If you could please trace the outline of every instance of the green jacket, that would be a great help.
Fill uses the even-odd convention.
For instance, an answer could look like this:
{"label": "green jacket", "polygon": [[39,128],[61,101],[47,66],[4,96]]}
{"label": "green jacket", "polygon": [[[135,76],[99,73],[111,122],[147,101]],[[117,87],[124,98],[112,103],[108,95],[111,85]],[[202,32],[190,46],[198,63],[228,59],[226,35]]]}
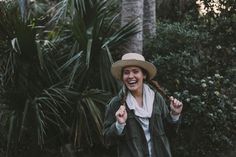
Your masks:
{"label": "green jacket", "polygon": [[[120,105],[121,98],[120,94],[113,98],[108,105],[105,116],[104,125],[104,132],[105,144],[108,146],[115,145],[117,148],[117,153],[118,157],[149,157],[147,142],[141,124],[140,126],[139,120],[132,110],[130,110],[126,106],[128,116],[125,127],[121,135],[118,135],[117,130],[115,124],[116,120],[115,115],[116,111],[119,109]],[[153,147],[152,151],[153,157],[171,157],[171,153],[167,135],[175,133],[177,127],[181,120],[174,122],[170,116],[168,107],[165,102],[162,96],[155,90],[155,97],[152,115],[149,122],[151,138],[152,139]]]}

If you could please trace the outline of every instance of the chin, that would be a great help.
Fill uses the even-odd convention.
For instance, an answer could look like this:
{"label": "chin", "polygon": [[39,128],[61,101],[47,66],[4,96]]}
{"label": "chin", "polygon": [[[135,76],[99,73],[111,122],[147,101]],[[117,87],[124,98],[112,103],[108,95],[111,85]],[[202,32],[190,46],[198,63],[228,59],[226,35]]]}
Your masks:
{"label": "chin", "polygon": [[128,89],[133,92],[133,91],[137,91],[139,89],[135,87],[129,87]]}

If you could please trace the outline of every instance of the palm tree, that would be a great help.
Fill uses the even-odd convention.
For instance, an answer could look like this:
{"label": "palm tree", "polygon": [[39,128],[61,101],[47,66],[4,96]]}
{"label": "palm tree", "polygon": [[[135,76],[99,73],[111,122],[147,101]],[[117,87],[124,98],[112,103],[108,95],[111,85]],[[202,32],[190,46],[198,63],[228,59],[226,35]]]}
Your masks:
{"label": "palm tree", "polygon": [[[63,1],[63,4],[68,4],[63,6],[58,10],[66,11],[65,7],[75,9],[69,9],[70,17],[73,17],[68,20],[72,22],[65,26],[68,28],[62,36],[66,35],[70,41],[74,41],[71,51],[65,53],[63,59],[66,61],[59,67],[59,71],[69,89],[76,93],[75,97],[76,103],[73,104],[72,117],[74,121],[70,124],[72,129],[72,138],[75,146],[81,147],[81,141],[85,142],[89,146],[93,145],[95,142],[102,141],[101,137],[102,124],[102,116],[100,107],[104,111],[104,106],[99,105],[98,102],[106,103],[108,99],[106,99],[105,93],[94,89],[99,89],[113,93],[117,92],[118,87],[111,75],[110,68],[112,61],[110,50],[111,49],[123,41],[126,37],[136,33],[135,23],[129,23],[122,28],[113,33],[113,25],[118,15],[112,16],[114,10],[109,10],[113,5],[112,1],[102,1],[94,0],[89,2],[81,0],[75,0],[73,1]],[[66,12],[57,12],[55,15],[59,18],[55,18],[60,24],[60,16],[57,15],[65,15]],[[94,121],[91,126],[91,120]],[[94,137],[100,137],[98,140]],[[66,21],[63,17],[61,20]],[[96,97],[93,100],[92,96]],[[94,126],[96,128],[90,128]]]}
{"label": "palm tree", "polygon": [[[112,6],[114,1],[98,0],[63,0],[50,10],[46,17],[54,12],[55,14],[48,23],[38,19],[27,11],[28,14],[22,17],[16,4],[3,3],[0,7],[1,20],[0,23],[0,52],[2,65],[1,68],[0,104],[2,108],[1,112],[6,123],[4,129],[8,135],[6,140],[8,144],[6,148],[8,156],[21,156],[36,154],[42,149],[46,150],[54,148],[57,149],[69,143],[78,153],[88,151],[96,145],[101,145],[103,141],[101,132],[102,128],[102,123],[105,105],[112,95],[118,91],[118,85],[110,75],[110,67],[112,60],[111,50],[123,42],[130,36],[137,33],[137,23],[127,23],[124,27],[117,29],[114,25],[117,17]],[[36,24],[41,24],[40,28]]]}
{"label": "palm tree", "polygon": [[152,38],[156,36],[156,0],[144,0],[144,10],[143,21],[143,25],[144,37],[148,38]]}
{"label": "palm tree", "polygon": [[4,129],[7,135],[7,139],[3,139],[8,142],[5,149],[7,156],[20,156],[24,149],[29,149],[29,153],[41,149],[38,147],[44,145],[44,138],[46,135],[46,123],[47,121],[60,118],[56,113],[59,104],[68,104],[67,99],[58,93],[62,93],[60,89],[53,86],[53,82],[49,73],[45,69],[47,65],[46,60],[47,54],[43,53],[41,50],[48,48],[48,46],[45,41],[40,41],[44,44],[42,46],[36,36],[37,28],[29,15],[22,17],[17,4],[12,1],[5,3],[1,3],[0,8],[1,19],[0,26],[0,35],[1,33],[0,44],[1,49],[0,52],[2,65],[1,66],[1,84],[0,88],[1,94],[0,100],[1,106],[1,120],[5,121]]}
{"label": "palm tree", "polygon": [[139,31],[136,35],[132,36],[129,40],[124,46],[124,52],[130,52],[143,53],[143,46],[144,40],[152,38],[156,36],[156,0],[135,0],[131,1],[127,0],[123,0],[121,6],[122,4],[121,19],[121,24],[123,25],[130,21],[137,20],[139,23],[138,27]]}
{"label": "palm tree", "polygon": [[144,0],[135,0],[131,1],[127,0],[123,0],[121,6],[122,4],[121,17],[121,25],[124,25],[131,21],[136,20],[138,21],[138,25],[139,33],[129,38],[128,42],[125,44],[124,49],[125,47],[124,52],[133,52],[142,54],[143,50],[143,14]]}

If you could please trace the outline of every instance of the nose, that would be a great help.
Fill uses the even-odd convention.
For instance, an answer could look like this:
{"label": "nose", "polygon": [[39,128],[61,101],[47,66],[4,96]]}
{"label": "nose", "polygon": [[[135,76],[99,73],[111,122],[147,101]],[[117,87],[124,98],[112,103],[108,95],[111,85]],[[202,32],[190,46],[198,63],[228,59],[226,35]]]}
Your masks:
{"label": "nose", "polygon": [[132,78],[134,75],[131,71],[128,76],[130,78]]}

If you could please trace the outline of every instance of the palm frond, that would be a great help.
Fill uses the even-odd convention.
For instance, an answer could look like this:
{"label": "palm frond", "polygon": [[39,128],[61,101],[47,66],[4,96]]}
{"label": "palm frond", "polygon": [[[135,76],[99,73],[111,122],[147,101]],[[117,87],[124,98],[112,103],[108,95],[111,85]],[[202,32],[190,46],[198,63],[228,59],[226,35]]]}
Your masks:
{"label": "palm frond", "polygon": [[[106,72],[109,70],[110,70],[111,64],[113,61],[111,57],[111,55],[110,51],[108,47],[106,47],[106,51],[105,49],[101,54],[101,58],[99,58],[99,66],[100,64],[99,71],[100,75],[99,75],[101,82],[101,89],[109,91],[112,93],[117,93],[119,89],[118,88],[117,82],[114,79],[110,72]],[[106,69],[108,70],[103,70]]]}
{"label": "palm frond", "polygon": [[54,24],[56,25],[61,21],[66,20],[68,12],[69,8],[70,10],[71,1],[73,0],[63,0],[58,3],[48,11],[48,15],[49,13],[53,13],[54,15],[48,23],[48,24],[52,25],[50,24]]}
{"label": "palm frond", "polygon": [[44,113],[40,111],[42,111],[42,107],[41,104],[35,104],[34,107],[35,117],[36,123],[37,129],[36,127],[37,135],[37,140],[39,145],[42,146],[44,143],[44,137],[46,133],[45,132],[45,124],[43,114],[41,113]]}
{"label": "palm frond", "polygon": [[[26,134],[31,136],[33,141],[37,141],[38,145],[42,146],[45,141],[45,136],[47,136],[47,127],[51,124],[62,127],[66,125],[60,114],[66,112],[65,109],[69,106],[64,91],[56,88],[49,88],[51,84],[57,81],[61,81],[58,72],[54,69],[58,69],[58,65],[55,61],[48,63],[53,60],[48,52],[53,49],[53,45],[45,41],[37,41],[36,36],[36,28],[31,22],[32,20],[26,20],[21,18],[17,7],[8,8],[0,2],[0,7],[4,7],[0,9],[0,14],[3,15],[3,20],[0,20],[0,26],[1,28],[0,33],[5,35],[0,37],[1,43],[7,43],[4,45],[0,45],[4,47],[3,51],[0,51],[5,60],[5,64],[3,70],[1,84],[1,103],[5,104],[11,114],[8,117],[9,123],[5,126],[8,130],[7,143],[8,154],[12,148],[16,150],[19,148],[22,141],[26,142],[25,139]],[[52,76],[54,74],[58,77]],[[11,8],[17,8],[14,10]]]}
{"label": "palm frond", "polygon": [[8,154],[10,150],[11,142],[13,142],[13,138],[14,140],[13,135],[14,133],[13,132],[15,124],[16,116],[15,117],[15,112],[12,112],[9,121],[10,119],[9,124],[8,134],[7,141],[7,154]]}
{"label": "palm frond", "polygon": [[21,139],[23,132],[25,128],[26,120],[26,118],[28,114],[29,106],[29,102],[27,101],[25,106],[24,109],[23,113],[22,114],[22,121],[20,129],[18,141],[21,141]]}
{"label": "palm frond", "polygon": [[37,47],[38,57],[41,70],[45,72],[49,79],[52,84],[56,83],[62,79],[59,72],[57,70],[59,66],[57,63],[54,55],[53,52],[56,51],[56,46],[51,42],[47,40],[38,40],[36,41]]}
{"label": "palm frond", "polygon": [[[80,15],[83,17],[84,15],[85,12],[86,14],[86,4],[84,0],[74,0],[74,5],[76,10],[78,10]],[[89,2],[90,4],[92,3],[90,2]]]}
{"label": "palm frond", "polygon": [[101,111],[104,111],[105,107],[105,105],[109,99],[110,98],[110,94],[105,92],[101,90],[92,89],[83,92],[78,99],[77,103],[75,105],[76,110],[73,110],[73,118],[74,120],[72,124],[73,131],[72,136],[73,141],[76,146],[80,147],[82,142],[83,142],[84,145],[88,145],[90,146],[98,142],[102,142],[102,135],[103,115]]}
{"label": "palm frond", "polygon": [[59,67],[58,71],[61,72],[62,72],[68,68],[72,65],[72,63],[76,62],[77,59],[78,61],[81,57],[81,53],[77,53],[78,54],[74,54],[76,55],[71,57],[71,59],[70,57],[68,61],[64,63],[61,67]]}
{"label": "palm frond", "polygon": [[76,39],[80,45],[80,49],[83,49],[81,48],[85,49],[86,47],[87,40],[87,36],[86,33],[88,33],[88,35],[91,30],[87,30],[86,27],[86,25],[82,17],[80,16],[82,15],[76,14],[73,19],[72,31]]}
{"label": "palm frond", "polygon": [[[0,3],[0,13],[1,17],[0,24],[0,41],[8,41],[14,38],[14,29],[15,23],[18,19],[19,18],[18,15],[19,15],[18,10],[15,3],[11,1],[7,3],[3,2]],[[8,43],[7,43],[5,44],[10,44]],[[1,46],[3,46],[2,44]]]}
{"label": "palm frond", "polygon": [[[26,135],[30,135],[36,144],[40,146],[47,142],[48,133],[52,133],[55,136],[59,136],[65,133],[70,133],[71,139],[76,147],[82,148],[92,146],[96,143],[102,143],[102,121],[106,103],[110,98],[112,93],[118,92],[118,85],[110,73],[110,67],[113,61],[110,49],[120,44],[128,37],[136,33],[137,31],[135,22],[128,24],[123,28],[118,29],[114,26],[119,15],[111,10],[111,6],[114,1],[101,0],[62,0],[48,12],[55,13],[48,24],[55,26],[52,31],[42,32],[45,27],[36,27],[37,20],[30,19],[29,15],[23,19],[19,13],[19,8],[13,7],[10,9],[0,10],[1,17],[0,24],[0,44],[1,48],[0,52],[5,61],[3,77],[1,84],[1,101],[8,106],[10,114],[8,118],[9,123],[6,127],[8,130],[8,147],[9,153],[12,147],[17,148],[19,143],[26,140]],[[43,35],[39,33],[47,33],[46,39],[40,39]],[[61,21],[62,25],[58,25]]]}
{"label": "palm frond", "polygon": [[137,20],[134,20],[129,23],[128,23],[124,26],[120,28],[120,29],[110,36],[111,37],[106,38],[106,40],[102,46],[103,47],[107,46],[111,48],[121,44],[122,43],[126,41],[126,39],[139,32],[138,27],[137,27],[139,23],[138,22]]}

